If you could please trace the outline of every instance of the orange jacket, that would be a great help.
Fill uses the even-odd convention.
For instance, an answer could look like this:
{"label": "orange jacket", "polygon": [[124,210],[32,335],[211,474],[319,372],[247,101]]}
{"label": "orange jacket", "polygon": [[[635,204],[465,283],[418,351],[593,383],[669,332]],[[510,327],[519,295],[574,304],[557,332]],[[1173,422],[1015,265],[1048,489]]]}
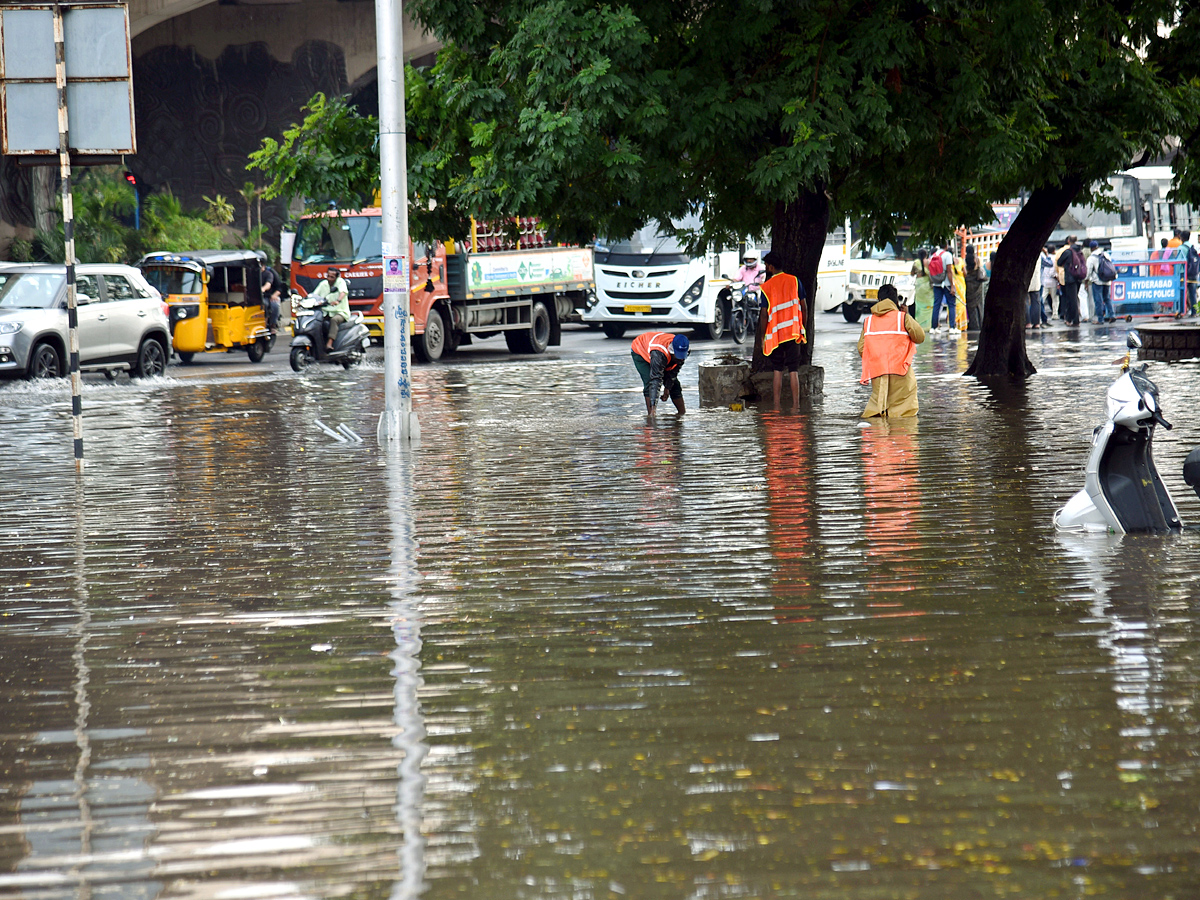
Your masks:
{"label": "orange jacket", "polygon": [[672,349],[672,343],[675,335],[668,333],[644,333],[634,339],[630,349],[649,363],[652,362],[651,355],[651,350],[657,350],[665,354],[667,362],[667,369],[678,368],[682,363],[675,359]]}
{"label": "orange jacket", "polygon": [[769,356],[779,344],[794,340],[805,343],[806,337],[800,315],[799,284],[795,277],[784,273],[778,273],[770,278],[761,286],[768,299],[769,317],[763,341],[763,353]]}
{"label": "orange jacket", "polygon": [[905,328],[905,314],[901,309],[879,315],[873,314],[868,317],[863,326],[862,374],[860,383],[869,384],[873,378],[885,375],[904,375],[908,373],[917,346]]}

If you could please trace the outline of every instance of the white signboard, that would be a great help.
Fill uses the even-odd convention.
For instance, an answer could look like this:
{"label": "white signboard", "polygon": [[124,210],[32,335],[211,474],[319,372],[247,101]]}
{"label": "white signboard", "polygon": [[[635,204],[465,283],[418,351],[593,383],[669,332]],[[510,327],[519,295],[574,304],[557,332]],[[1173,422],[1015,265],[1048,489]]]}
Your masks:
{"label": "white signboard", "polygon": [[[125,5],[112,2],[61,6],[68,115],[68,146],[71,153],[105,155],[132,154],[136,152],[128,19]],[[54,7],[45,3],[0,7],[0,133],[4,155],[51,155],[59,153],[58,94],[55,65]]]}

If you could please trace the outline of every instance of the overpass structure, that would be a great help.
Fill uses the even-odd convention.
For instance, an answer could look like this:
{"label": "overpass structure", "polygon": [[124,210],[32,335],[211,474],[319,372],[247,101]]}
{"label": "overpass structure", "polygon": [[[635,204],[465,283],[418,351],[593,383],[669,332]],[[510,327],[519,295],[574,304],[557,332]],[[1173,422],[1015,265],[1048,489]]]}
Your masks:
{"label": "overpass structure", "polygon": [[[145,191],[169,188],[190,208],[203,206],[202,196],[224,195],[236,208],[235,222],[245,226],[246,210],[240,192],[247,181],[261,182],[262,174],[245,171],[247,156],[268,136],[278,138],[284,129],[301,118],[300,108],[318,91],[331,95],[352,94],[369,112],[376,109],[374,0],[128,0],[132,45],[138,154],[126,160]],[[0,167],[0,248],[19,227],[32,225],[34,178],[7,160]],[[406,18],[404,24],[405,57],[412,63],[431,62],[439,44]],[[263,202],[262,221],[274,234],[290,215],[283,201]]]}

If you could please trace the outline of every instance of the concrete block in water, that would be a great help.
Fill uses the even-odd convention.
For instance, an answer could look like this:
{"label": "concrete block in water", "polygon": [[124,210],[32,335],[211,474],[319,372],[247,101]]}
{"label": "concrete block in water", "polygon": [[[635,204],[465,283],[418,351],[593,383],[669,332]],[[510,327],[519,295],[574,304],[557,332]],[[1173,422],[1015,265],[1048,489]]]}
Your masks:
{"label": "concrete block in water", "polygon": [[746,396],[749,390],[750,370],[751,366],[748,361],[730,361],[718,360],[704,363],[699,366],[698,386],[701,406],[727,406]]}
{"label": "concrete block in water", "polygon": [[[742,399],[752,400],[771,399],[773,373],[768,371],[751,374],[749,361],[717,360],[702,364],[699,368],[699,393],[701,406],[727,406]],[[801,366],[798,374],[801,400],[819,396],[823,393],[824,370],[820,366]],[[781,403],[791,403],[790,378],[784,373]]]}
{"label": "concrete block in water", "polygon": [[[809,365],[799,367],[798,374],[800,401],[823,395],[824,371],[822,367]],[[773,372],[768,370],[756,373],[752,377],[752,390],[758,399],[770,401],[773,389]],[[787,405],[792,402],[789,373],[783,372],[780,405]]]}

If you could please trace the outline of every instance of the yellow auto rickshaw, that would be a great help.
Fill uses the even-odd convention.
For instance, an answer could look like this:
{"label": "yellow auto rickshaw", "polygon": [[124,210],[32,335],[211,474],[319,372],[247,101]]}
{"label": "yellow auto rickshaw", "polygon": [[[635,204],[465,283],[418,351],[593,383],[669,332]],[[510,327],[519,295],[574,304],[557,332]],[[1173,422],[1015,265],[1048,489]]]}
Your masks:
{"label": "yellow auto rickshaw", "polygon": [[173,347],[182,362],[189,363],[198,352],[229,352],[244,349],[252,362],[259,362],[274,343],[274,336],[268,329],[262,302],[262,266],[257,252],[246,250],[201,250],[182,253],[153,253],[145,255],[137,264],[147,281],[158,290],[168,305]]}

